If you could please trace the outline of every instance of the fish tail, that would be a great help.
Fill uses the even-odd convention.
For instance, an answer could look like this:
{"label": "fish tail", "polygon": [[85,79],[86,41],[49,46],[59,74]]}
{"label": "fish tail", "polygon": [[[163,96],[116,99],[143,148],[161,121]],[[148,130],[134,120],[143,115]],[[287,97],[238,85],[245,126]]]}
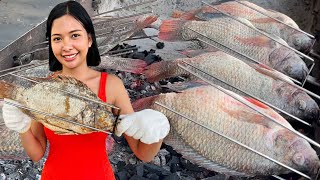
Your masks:
{"label": "fish tail", "polygon": [[[154,63],[146,67],[146,68],[143,73],[146,77],[148,82],[154,82],[167,78],[168,75],[169,77],[170,65],[169,67],[169,62],[165,61],[161,61],[161,62]],[[173,63],[172,61],[171,63]]]}
{"label": "fish tail", "polygon": [[0,81],[0,99],[7,98],[11,98],[12,94],[12,93],[14,89],[15,88],[13,84],[3,81]]}
{"label": "fish tail", "polygon": [[160,40],[161,39],[166,41],[170,41],[183,40],[182,33],[182,29],[183,25],[188,21],[186,20],[182,20],[172,19],[170,20],[164,20],[161,25],[160,27],[160,31],[158,36]]}
{"label": "fish tail", "polygon": [[147,98],[142,98],[137,100],[132,103],[132,108],[133,106],[134,111],[139,111],[141,110],[150,108],[154,103],[157,100],[158,96],[159,95],[154,95],[156,96],[145,97]]}

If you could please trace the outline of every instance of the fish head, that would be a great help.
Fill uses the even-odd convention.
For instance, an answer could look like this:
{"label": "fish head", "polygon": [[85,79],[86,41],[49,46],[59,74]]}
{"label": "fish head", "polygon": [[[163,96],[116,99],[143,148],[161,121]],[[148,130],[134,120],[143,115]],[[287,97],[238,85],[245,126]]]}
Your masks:
{"label": "fish head", "polygon": [[293,150],[293,154],[292,159],[293,167],[297,167],[295,168],[300,171],[308,174],[312,179],[316,176],[317,176],[320,166],[320,162],[318,157],[315,151],[310,145],[307,141],[301,138],[297,138],[297,140],[293,142],[289,148]]}
{"label": "fish head", "polygon": [[308,53],[312,48],[315,42],[315,39],[313,39],[306,35],[302,33],[295,31],[295,32],[291,34],[287,37],[287,41],[290,46],[304,53]]}
{"label": "fish head", "polygon": [[308,94],[300,89],[297,88],[284,82],[279,82],[281,85],[276,88],[276,91],[281,100],[281,101],[286,103],[286,107],[285,111],[305,121],[311,122],[315,122],[319,121],[319,117],[320,113],[319,111],[319,107],[315,100],[311,98]]}
{"label": "fish head", "polygon": [[281,129],[275,133],[274,140],[275,145],[274,149],[280,149],[283,151],[276,151],[278,152],[282,152],[278,154],[278,157],[282,162],[291,167],[312,177],[314,177],[317,173],[320,166],[319,167],[320,164],[319,159],[316,153],[316,152],[306,140],[300,137],[299,137],[290,131],[286,129]]}
{"label": "fish head", "polygon": [[301,81],[305,79],[308,73],[308,69],[304,61],[294,52],[284,47],[278,47],[280,48],[276,48],[270,55],[269,60],[273,68],[274,66],[276,70],[277,70],[297,80]]}

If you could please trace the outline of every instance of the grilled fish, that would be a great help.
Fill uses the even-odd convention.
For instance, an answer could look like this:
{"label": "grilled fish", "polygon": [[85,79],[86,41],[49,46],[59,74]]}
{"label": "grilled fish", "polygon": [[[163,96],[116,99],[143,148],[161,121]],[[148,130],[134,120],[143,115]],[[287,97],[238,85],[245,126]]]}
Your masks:
{"label": "grilled fish", "polygon": [[[210,21],[191,21],[175,19],[163,21],[160,27],[159,38],[163,40],[171,41],[178,40],[185,40],[204,39],[204,37],[190,30],[191,29],[200,33],[233,50],[230,52],[230,50],[212,41],[205,39],[207,41],[227,51],[238,57],[240,56],[233,51],[238,51],[255,60],[298,80],[302,80],[306,78],[308,69],[305,63],[295,52],[264,36],[258,34],[253,29],[247,28],[242,24],[229,17],[220,17],[222,16],[211,19]],[[250,22],[244,19],[240,20],[252,26],[253,26]],[[245,60],[241,55],[240,58]]]}
{"label": "grilled fish", "polygon": [[[271,175],[288,173],[288,170],[267,159],[200,126],[160,106],[153,103],[156,101],[179,112],[195,121],[229,137],[235,139],[260,152],[291,167],[314,176],[319,168],[319,160],[316,153],[307,141],[297,136],[287,129],[275,123],[244,105],[233,98],[210,86],[203,86],[185,90],[180,93],[169,93],[140,99],[133,103],[135,110],[150,108],[160,111],[166,115],[170,121],[171,127],[170,133],[163,141],[171,146],[178,152],[182,154],[185,158],[198,165],[213,171],[231,175],[244,176]],[[249,98],[247,102],[276,119],[282,125],[292,130],[292,128],[288,122],[273,110],[261,103],[257,102]],[[244,99],[238,95],[236,95],[240,98]]]}
{"label": "grilled fish", "polygon": [[[0,98],[8,98],[14,100],[27,107],[36,110],[67,119],[71,121],[86,125],[106,131],[113,132],[115,125],[115,117],[111,112],[111,108],[105,105],[89,101],[85,101],[76,97],[63,92],[55,88],[58,88],[78,95],[83,96],[102,102],[85,84],[79,81],[74,78],[62,76],[56,76],[58,77],[46,78],[39,78],[33,79],[41,83],[32,83],[32,82],[14,78],[7,78],[6,81],[2,80],[0,82],[1,89],[0,92]],[[58,134],[87,134],[95,131],[95,130],[61,120],[23,109],[23,111],[35,120],[39,121],[46,127]]]}
{"label": "grilled fish", "polygon": [[[271,11],[265,9],[250,2],[246,1],[241,1],[241,4],[235,1],[230,1],[213,6],[223,12],[231,15],[237,17],[244,18],[250,21],[256,28],[268,33],[271,35],[279,37],[286,41],[288,45],[302,52],[307,53],[312,48],[313,44],[313,40],[305,34],[298,31],[300,29],[298,25],[289,17],[279,12]],[[199,9],[187,12],[180,15],[180,18],[194,19],[197,17],[204,20],[209,20],[213,18],[217,15],[222,13],[209,6],[205,6]],[[279,20],[287,24],[287,25],[281,23],[276,20]],[[266,15],[261,14],[258,11],[262,12]],[[273,18],[278,19],[274,20]],[[252,9],[248,7],[254,8]],[[253,10],[255,9],[259,11]],[[177,13],[174,14],[177,15]],[[271,17],[266,16],[267,15]]]}
{"label": "grilled fish", "polygon": [[[201,69],[213,76],[251,95],[261,99],[297,117],[307,121],[314,120],[318,120],[319,112],[319,108],[316,102],[306,93],[291,85],[292,84],[278,79],[274,77],[263,74],[265,68],[254,65],[250,66],[242,61],[221,51],[202,54],[192,58],[179,59],[172,61],[162,61],[149,65],[144,72],[148,81],[153,82],[166,78],[182,75],[186,75],[193,79],[193,76],[188,72],[178,66],[178,64],[184,61],[193,65],[196,67]],[[218,84],[223,87],[236,92],[241,94],[241,92],[229,86],[224,84],[213,78],[214,83]]]}

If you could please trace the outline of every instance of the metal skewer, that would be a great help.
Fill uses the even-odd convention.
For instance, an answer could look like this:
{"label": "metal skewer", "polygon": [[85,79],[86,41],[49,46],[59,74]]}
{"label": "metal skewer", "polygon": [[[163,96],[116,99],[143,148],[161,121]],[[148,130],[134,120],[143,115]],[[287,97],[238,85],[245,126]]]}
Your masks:
{"label": "metal skewer", "polygon": [[120,110],[120,108],[108,103],[103,102],[95,100],[96,99],[92,99],[84,96],[78,95],[69,91],[64,90],[50,85],[44,85],[40,83],[40,82],[26,77],[11,73],[8,74],[18,77],[22,79],[24,79],[28,81],[33,82],[37,84],[40,84],[44,86],[49,87],[56,90],[60,91],[69,95],[72,95],[76,97],[81,99],[86,100],[93,102],[113,108],[117,110]]}
{"label": "metal skewer", "polygon": [[198,74],[194,72],[186,67],[181,66],[183,65],[178,64],[178,66],[190,73],[208,83],[208,84],[221,91],[237,100],[243,104],[247,106],[251,109],[266,117],[275,123],[283,127],[300,137],[304,139],[310,143],[320,148],[320,145],[316,142],[302,134],[294,129],[291,129],[284,125],[280,123],[276,120],[274,118],[258,109],[251,104],[240,98],[235,96],[234,94],[227,90],[210,82],[210,81]]}
{"label": "metal skewer", "polygon": [[[45,62],[37,63],[39,62],[35,63],[32,63],[32,60],[31,63],[19,66],[18,66],[11,68],[0,71],[0,73],[3,72],[8,71],[9,69],[11,70],[21,68],[23,69],[16,70],[11,72],[10,73],[15,73],[23,71],[34,68],[40,66],[47,64],[49,62],[46,60],[42,60]],[[9,73],[5,73],[7,74],[0,75],[0,78],[8,75]],[[23,68],[23,67],[27,67],[28,68]]]}
{"label": "metal skewer", "polygon": [[219,79],[220,78],[215,77],[207,72],[183,60],[182,62],[194,68],[211,77],[218,80],[223,83],[245,94],[250,96],[263,103],[284,114],[291,117],[292,118],[310,127],[312,127],[312,125],[304,121],[299,118],[294,116],[287,112],[269,103],[263,100],[248,93],[234,86],[229,84],[223,80]]}
{"label": "metal skewer", "polygon": [[5,99],[4,102],[4,103],[17,107],[25,109],[29,111],[33,112],[47,116],[60,120],[77,125],[88,128],[94,130],[98,131],[103,132],[110,135],[111,134],[113,133],[103,130],[87,125],[72,121],[73,120],[68,120],[68,119],[53,115],[53,114],[48,113],[33,109],[22,105],[6,101]]}
{"label": "metal skewer", "polygon": [[115,9],[101,13],[94,16],[93,17],[99,16],[105,14],[107,14],[113,12],[119,11],[125,9],[127,9],[142,5],[149,3],[152,3],[158,0],[150,0],[148,1],[147,1],[139,3],[131,4],[133,5],[128,5],[128,6]]}
{"label": "metal skewer", "polygon": [[280,162],[258,151],[236,140],[216,131],[209,127],[205,125],[201,124],[190,118],[160,103],[156,101],[155,104],[156,104],[178,115],[200,126],[212,132],[229,140],[251,151],[273,162],[294,172],[306,178],[311,179],[310,177],[303,173]]}
{"label": "metal skewer", "polygon": [[302,29],[298,29],[292,26],[281,21],[280,20],[268,15],[253,7],[251,7],[245,4],[238,0],[236,0],[234,1],[245,6],[258,12],[276,21],[289,27],[306,35],[309,36],[309,37],[314,39],[315,37],[312,35],[306,32],[301,30]]}

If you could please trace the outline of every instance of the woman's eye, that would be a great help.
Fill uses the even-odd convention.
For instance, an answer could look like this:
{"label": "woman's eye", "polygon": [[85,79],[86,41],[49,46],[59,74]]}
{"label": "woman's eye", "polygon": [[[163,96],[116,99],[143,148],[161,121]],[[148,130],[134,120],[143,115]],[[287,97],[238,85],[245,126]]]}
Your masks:
{"label": "woman's eye", "polygon": [[57,38],[53,38],[53,40],[54,42],[59,41],[62,39],[59,37],[55,37]]}
{"label": "woman's eye", "polygon": [[79,37],[81,35],[77,34],[72,34],[72,37],[75,38]]}

